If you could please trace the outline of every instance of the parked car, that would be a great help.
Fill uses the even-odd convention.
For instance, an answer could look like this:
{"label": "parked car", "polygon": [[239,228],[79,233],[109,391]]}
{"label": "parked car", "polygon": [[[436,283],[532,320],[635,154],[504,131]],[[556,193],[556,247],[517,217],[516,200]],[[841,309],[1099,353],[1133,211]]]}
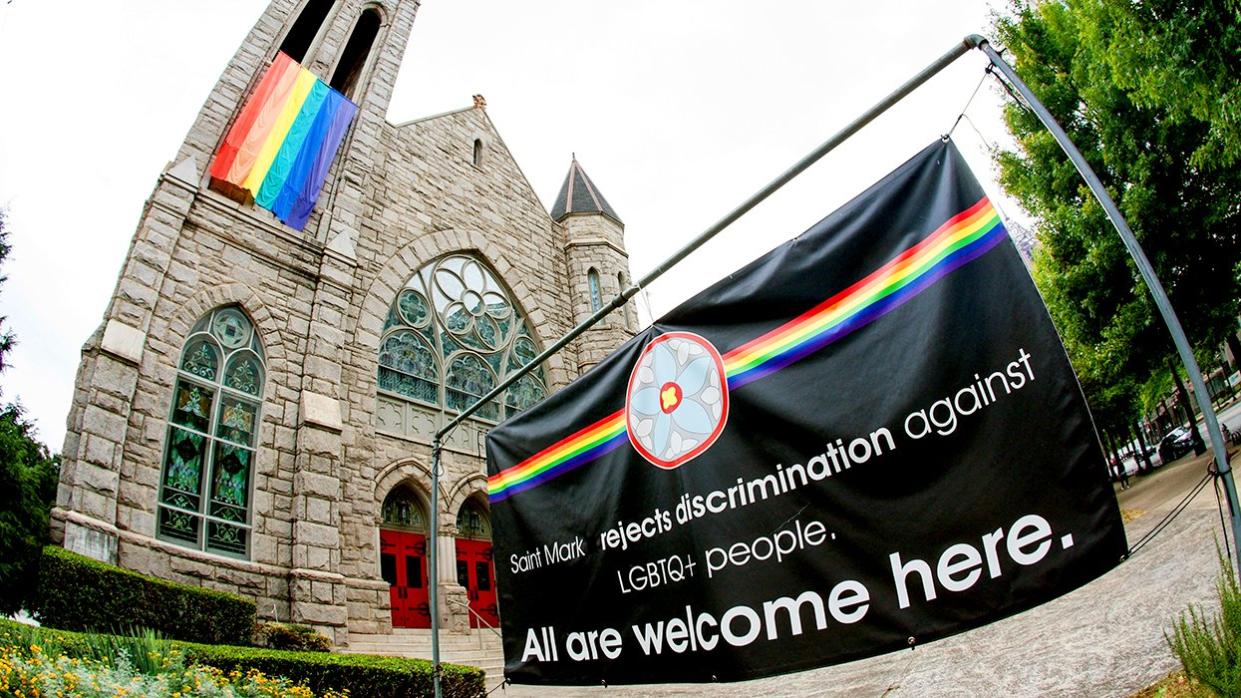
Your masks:
{"label": "parked car", "polygon": [[1150,464],[1149,469],[1146,465],[1146,462],[1135,451],[1126,458],[1126,462],[1133,462],[1135,470],[1140,473],[1144,473],[1159,467],[1165,463],[1159,454],[1157,448],[1151,447],[1147,449],[1147,458]]}
{"label": "parked car", "polygon": [[[1136,460],[1134,455],[1128,455],[1121,461],[1121,465],[1128,476],[1132,477],[1138,474],[1139,470],[1139,464]],[[1114,465],[1111,467],[1112,481],[1118,481],[1121,479]]]}
{"label": "parked car", "polygon": [[1158,453],[1164,463],[1173,461],[1189,452],[1192,448],[1192,437],[1188,428],[1181,426],[1169,431],[1160,441],[1158,447]]}
{"label": "parked car", "polygon": [[[1133,450],[1124,456],[1121,462],[1127,474],[1131,477],[1152,471],[1165,463],[1155,448],[1149,448],[1147,454],[1150,464],[1149,468],[1137,452]],[[1109,468],[1109,474],[1113,482],[1121,480],[1114,463]]]}
{"label": "parked car", "polygon": [[1156,468],[1162,466],[1166,462],[1154,447],[1150,447],[1148,450],[1148,456],[1151,464],[1151,468]]}

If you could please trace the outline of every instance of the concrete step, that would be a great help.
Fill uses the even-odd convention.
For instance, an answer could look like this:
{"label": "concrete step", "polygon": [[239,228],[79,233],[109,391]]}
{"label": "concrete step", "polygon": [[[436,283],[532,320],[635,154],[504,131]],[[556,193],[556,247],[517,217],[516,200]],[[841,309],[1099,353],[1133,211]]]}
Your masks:
{"label": "concrete step", "polygon": [[[487,687],[493,688],[503,682],[503,651],[500,638],[488,630],[474,630],[468,635],[449,633],[441,633],[440,638],[440,656],[442,662],[478,667],[485,670]],[[349,647],[343,652],[429,659],[432,653],[430,631],[425,629],[410,629],[398,628],[391,634],[351,633]]]}

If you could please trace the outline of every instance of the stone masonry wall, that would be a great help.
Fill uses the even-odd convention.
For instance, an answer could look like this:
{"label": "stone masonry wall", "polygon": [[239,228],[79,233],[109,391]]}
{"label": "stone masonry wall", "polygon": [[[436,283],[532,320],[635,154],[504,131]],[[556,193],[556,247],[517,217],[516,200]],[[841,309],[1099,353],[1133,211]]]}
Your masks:
{"label": "stone masonry wall", "polygon": [[[378,346],[390,304],[414,272],[428,262],[451,252],[466,252],[482,258],[508,287],[544,345],[570,328],[569,299],[560,274],[564,267],[563,230],[551,221],[481,107],[389,128],[371,178],[373,182],[360,224],[354,302],[347,322],[352,332],[341,382],[347,389],[343,437],[348,475],[342,507],[343,565],[349,589],[350,627],[367,631],[383,630],[390,624],[386,585],[378,586],[378,526],[382,501],[394,485],[407,481],[429,501],[431,432],[405,439],[375,432]],[[480,424],[467,421],[447,442],[440,500],[441,549],[450,551],[456,513],[467,497],[486,497]],[[574,360],[561,354],[546,366],[551,390],[564,385],[576,373]],[[455,594],[455,567],[448,553],[439,578]],[[473,143],[477,138],[485,144],[481,167],[473,165]],[[447,624],[460,624],[464,616],[450,608],[440,610]]]}
{"label": "stone masonry wall", "polygon": [[[302,0],[273,0],[222,75],[170,168],[161,176],[143,214],[103,322],[83,348],[64,449],[53,534],[65,547],[165,578],[244,593],[257,599],[260,616],[309,623],[345,645],[349,632],[383,632],[391,627],[387,584],[379,576],[378,531],[381,503],[394,486],[409,482],[429,501],[431,433],[443,416],[425,432],[402,438],[375,432],[378,345],[388,307],[415,270],[445,254],[462,251],[482,258],[506,284],[544,347],[590,313],[585,268],[597,266],[605,301],[617,292],[617,272],[629,275],[620,226],[599,217],[574,217],[563,226],[551,220],[481,106],[400,125],[385,121],[387,105],[418,5],[415,0],[339,0],[308,53],[307,67],[327,79],[359,13],[371,5],[382,10],[382,25],[355,99],[361,107],[305,232],[291,231],[262,209],[236,203],[206,188],[209,162],[246,95],[289,28]],[[157,503],[173,386],[184,341],[197,320],[218,306],[239,304],[256,324],[266,352],[267,370],[252,481],[251,559],[235,561],[157,539]],[[470,421],[447,439],[440,495],[440,582],[450,603],[438,611],[449,628],[464,629],[464,590],[456,587],[453,542],[456,512],[469,497],[486,502],[481,422]],[[632,334],[621,312],[544,366],[552,391]],[[474,140],[484,143],[482,162],[473,163]]]}

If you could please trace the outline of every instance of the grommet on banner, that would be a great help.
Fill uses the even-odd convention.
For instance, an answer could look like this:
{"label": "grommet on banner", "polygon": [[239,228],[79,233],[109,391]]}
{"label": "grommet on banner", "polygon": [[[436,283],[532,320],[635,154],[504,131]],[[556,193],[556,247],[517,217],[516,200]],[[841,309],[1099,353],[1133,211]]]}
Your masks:
{"label": "grommet on banner", "polygon": [[714,682],[718,682],[718,679],[716,675],[712,674],[711,676],[711,680]]}
{"label": "grommet on banner", "polygon": [[916,643],[916,638],[913,636],[911,636],[907,638],[907,644],[911,647],[909,648],[913,649]]}
{"label": "grommet on banner", "polygon": [[601,684],[603,688],[607,688],[608,687],[607,684],[606,679],[601,679]]}

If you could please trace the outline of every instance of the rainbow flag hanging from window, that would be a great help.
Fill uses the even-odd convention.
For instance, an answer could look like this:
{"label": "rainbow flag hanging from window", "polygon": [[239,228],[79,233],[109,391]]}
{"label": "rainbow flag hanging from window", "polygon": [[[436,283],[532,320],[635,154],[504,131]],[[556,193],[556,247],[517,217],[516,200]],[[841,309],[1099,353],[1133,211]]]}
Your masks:
{"label": "rainbow flag hanging from window", "polygon": [[213,187],[237,199],[251,200],[273,213],[286,224],[300,231],[304,228],[317,200],[340,143],[357,111],[357,106],[281,51],[276,57],[245,104],[217,153],[210,172]]}

